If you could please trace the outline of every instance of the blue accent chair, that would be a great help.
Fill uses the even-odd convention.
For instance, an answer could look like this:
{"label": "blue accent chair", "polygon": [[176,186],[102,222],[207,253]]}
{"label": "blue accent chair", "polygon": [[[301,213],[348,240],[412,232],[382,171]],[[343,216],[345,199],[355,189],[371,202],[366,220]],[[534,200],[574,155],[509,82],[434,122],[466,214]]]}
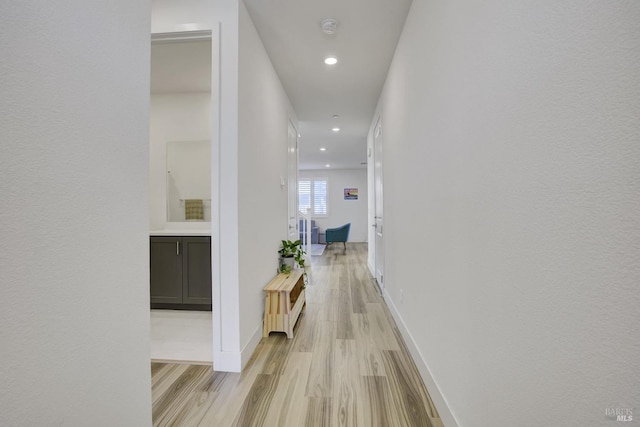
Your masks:
{"label": "blue accent chair", "polygon": [[[311,244],[318,244],[319,228],[315,224],[315,220],[310,220],[311,238]],[[305,227],[307,223],[306,221],[301,219],[299,222],[299,238],[303,245],[306,243],[306,229]]]}
{"label": "blue accent chair", "polygon": [[326,241],[328,245],[335,242],[342,242],[346,251],[346,242],[348,239],[351,224],[348,223],[344,225],[336,228],[326,229]]}

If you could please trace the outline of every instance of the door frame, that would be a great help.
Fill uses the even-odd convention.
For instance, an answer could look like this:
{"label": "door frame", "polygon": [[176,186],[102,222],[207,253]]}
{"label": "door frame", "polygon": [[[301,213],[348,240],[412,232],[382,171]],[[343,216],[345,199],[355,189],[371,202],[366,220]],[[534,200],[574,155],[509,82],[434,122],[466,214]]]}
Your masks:
{"label": "door frame", "polygon": [[382,116],[380,113],[375,122],[373,129],[373,151],[372,155],[373,159],[373,210],[374,216],[372,220],[372,227],[375,227],[374,234],[374,253],[373,266],[374,270],[373,274],[380,291],[384,293],[385,286],[384,283],[385,258],[384,253],[384,215],[383,190],[384,186],[383,173],[383,165],[382,146],[383,142],[382,135]]}
{"label": "door frame", "polygon": [[219,363],[222,355],[222,339],[223,321],[221,299],[222,292],[221,264],[222,245],[220,235],[220,150],[221,130],[220,126],[221,98],[221,24],[217,21],[211,29],[201,30],[151,33],[149,47],[154,43],[165,43],[202,40],[211,40],[211,110],[210,114],[211,132],[211,230],[212,300],[212,325],[213,367]]}
{"label": "door frame", "polygon": [[[287,184],[288,197],[287,224],[287,233],[288,239],[294,241],[298,240],[299,236],[298,226],[299,222],[298,217],[298,184],[299,142],[299,133],[293,121],[289,118],[287,129]],[[292,132],[294,136],[293,141],[290,137]]]}

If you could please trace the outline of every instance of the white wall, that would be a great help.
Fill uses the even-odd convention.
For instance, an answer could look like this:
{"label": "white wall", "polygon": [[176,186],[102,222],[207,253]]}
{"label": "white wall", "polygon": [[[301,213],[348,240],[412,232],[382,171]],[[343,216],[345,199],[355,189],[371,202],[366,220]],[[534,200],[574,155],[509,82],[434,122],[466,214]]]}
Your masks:
{"label": "white wall", "polygon": [[148,205],[149,2],[53,3],[27,0],[19,2],[0,2],[0,86],[0,168],[2,175],[0,214],[3,242],[0,246],[0,408],[0,426],[35,426],[54,425],[77,426],[151,426],[150,372],[149,368]]}
{"label": "white wall", "polygon": [[191,31],[211,30],[217,27],[219,20],[219,16],[215,7],[215,3],[221,3],[217,0],[152,0],[152,12],[151,33],[169,33]]}
{"label": "white wall", "polygon": [[[412,7],[379,104],[383,114],[384,150],[387,296],[403,323],[424,373],[427,368],[460,426],[601,426],[613,424],[605,418],[605,408],[638,408],[640,360],[640,251],[640,121],[640,3],[636,1],[489,2],[415,0]],[[455,423],[445,411],[445,426]]]}
{"label": "white wall", "polygon": [[184,141],[202,141],[211,139],[211,95],[207,93],[181,93],[179,94],[156,94],[151,96],[150,117],[150,146],[149,150],[150,160],[150,176],[149,180],[150,190],[150,226],[153,231],[165,228],[167,220],[167,142]]}
{"label": "white wall", "polygon": [[[248,360],[261,337],[264,302],[263,287],[276,273],[278,244],[287,229],[287,189],[280,189],[280,175],[286,178],[287,128],[289,118],[296,122],[294,114],[242,2],[235,0],[192,0],[186,3],[174,0],[154,0],[152,32],[166,32],[213,29],[213,69],[211,114],[212,132],[212,225],[214,356],[214,368],[219,371],[239,371]],[[258,201],[266,204],[257,206]]]}
{"label": "white wall", "polygon": [[[320,233],[324,233],[326,229],[340,226],[351,222],[349,242],[366,242],[368,237],[367,215],[368,207],[367,169],[327,169],[323,170],[301,170],[298,178],[328,178],[328,215],[324,217],[314,217]],[[344,188],[359,188],[358,200],[344,200]]]}
{"label": "white wall", "polygon": [[238,169],[237,152],[238,130],[238,45],[239,5],[237,0],[153,0],[151,33],[166,33],[199,30],[212,30],[212,88],[211,92],[212,190],[211,212],[212,264],[213,348],[214,369],[218,371],[239,371],[241,367],[239,309],[238,206]]}
{"label": "white wall", "polygon": [[240,310],[240,347],[243,364],[247,362],[262,335],[262,327],[264,307],[264,286],[277,274],[279,242],[287,237],[288,193],[287,186],[281,187],[281,177],[287,182],[288,123],[290,119],[297,125],[293,110],[244,5],[240,2],[239,52],[238,141],[238,218]]}

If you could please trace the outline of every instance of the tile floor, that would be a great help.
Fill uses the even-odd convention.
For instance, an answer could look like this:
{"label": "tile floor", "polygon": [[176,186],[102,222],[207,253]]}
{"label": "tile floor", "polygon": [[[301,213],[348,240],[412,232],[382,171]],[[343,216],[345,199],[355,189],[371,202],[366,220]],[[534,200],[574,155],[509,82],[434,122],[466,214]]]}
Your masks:
{"label": "tile floor", "polygon": [[211,364],[213,359],[212,316],[212,312],[198,311],[172,310],[151,310],[151,360],[155,362],[165,362],[199,364]]}

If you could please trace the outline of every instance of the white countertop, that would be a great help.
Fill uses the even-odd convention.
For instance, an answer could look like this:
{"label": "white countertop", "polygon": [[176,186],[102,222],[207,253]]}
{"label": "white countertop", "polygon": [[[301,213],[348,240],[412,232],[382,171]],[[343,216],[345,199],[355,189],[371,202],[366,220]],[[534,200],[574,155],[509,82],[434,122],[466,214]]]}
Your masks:
{"label": "white countertop", "polygon": [[161,230],[153,230],[149,232],[150,236],[211,236],[211,229],[163,229]]}

